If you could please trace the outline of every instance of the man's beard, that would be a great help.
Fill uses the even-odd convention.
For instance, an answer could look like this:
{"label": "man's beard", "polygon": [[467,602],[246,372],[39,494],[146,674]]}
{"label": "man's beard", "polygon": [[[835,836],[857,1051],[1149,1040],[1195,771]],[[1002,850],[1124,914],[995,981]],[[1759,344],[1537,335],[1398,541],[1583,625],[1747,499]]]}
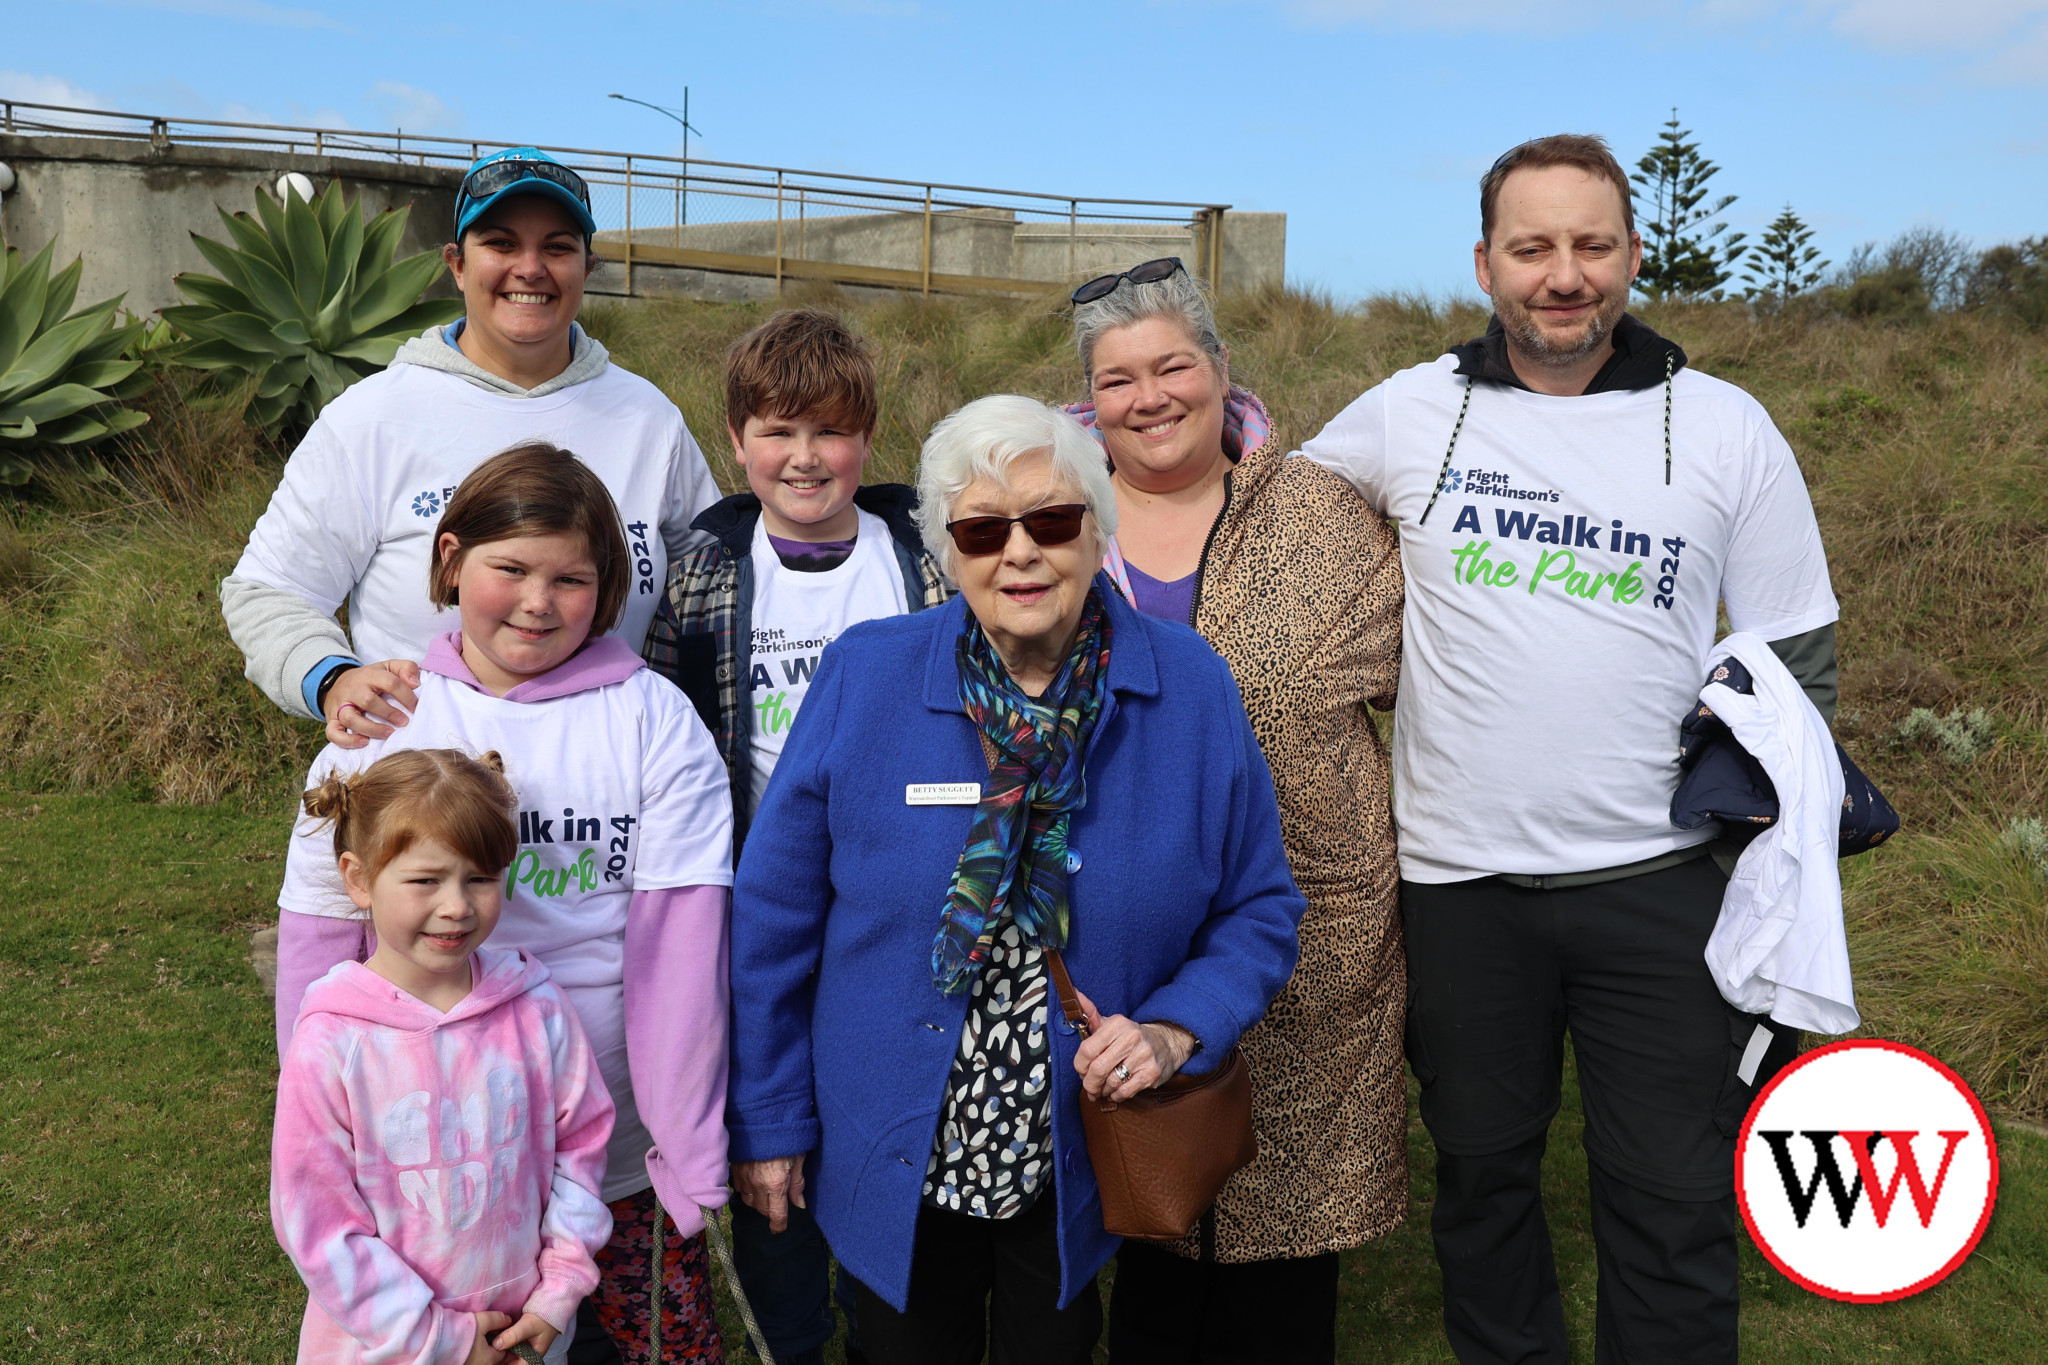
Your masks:
{"label": "man's beard", "polygon": [[1495,300],[1495,309],[1507,335],[1522,358],[1543,366],[1561,368],[1576,364],[1599,349],[1608,339],[1626,308],[1628,294],[1624,293],[1602,300],[1584,329],[1575,340],[1561,344],[1544,333],[1530,310],[1519,302],[1501,298]]}

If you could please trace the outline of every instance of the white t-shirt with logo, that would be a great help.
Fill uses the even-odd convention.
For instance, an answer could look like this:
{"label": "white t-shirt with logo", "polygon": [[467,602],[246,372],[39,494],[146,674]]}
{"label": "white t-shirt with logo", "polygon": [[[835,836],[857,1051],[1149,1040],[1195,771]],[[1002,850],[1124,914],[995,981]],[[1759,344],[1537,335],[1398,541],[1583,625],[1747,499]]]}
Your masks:
{"label": "white t-shirt with logo", "polygon": [[1773,641],[1822,627],[1838,618],[1821,539],[1795,457],[1761,405],[1737,387],[1686,368],[1674,376],[1670,486],[1665,486],[1664,387],[1561,398],[1482,381],[1476,388],[1440,496],[1422,524],[1467,383],[1450,355],[1399,373],[1353,402],[1299,452],[1345,477],[1398,527],[1407,586],[1402,669],[1393,745],[1395,811],[1403,878],[1437,884],[1499,873],[1558,874],[1616,867],[1704,842],[1712,831],[1677,831],[1668,818],[1677,779],[1677,726],[1699,691],[1722,602],[1734,627]]}
{"label": "white t-shirt with logo", "polygon": [[[430,671],[424,671],[412,722],[356,751],[325,747],[308,770],[308,789],[332,773],[357,773],[391,752],[448,747],[474,754],[497,750],[518,801],[519,850],[506,874],[504,906],[490,946],[524,949],[544,963],[578,1011],[617,1109],[604,1197],[611,1201],[647,1187],[644,1153],[652,1144],[636,1111],[627,1061],[623,989],[624,935],[631,896],[636,890],[731,884],[731,811],[723,762],[687,697],[644,667],[621,681],[563,697],[525,703],[502,700]],[[331,826],[301,813],[290,842],[279,906],[288,912],[341,918],[367,918],[348,897],[337,868]]]}
{"label": "white t-shirt with logo", "polygon": [[360,660],[422,659],[431,638],[456,627],[455,612],[436,609],[428,599],[428,569],[441,513],[460,482],[483,461],[515,445],[539,439],[567,449],[593,468],[611,493],[625,527],[633,577],[618,634],[638,651],[661,598],[669,561],[702,538],[689,523],[720,496],[702,454],[674,404],[649,382],[613,364],[589,380],[535,399],[486,391],[456,374],[399,364],[356,384],[328,405],[292,456],[233,573],[298,595],[330,615],[347,599],[351,639]]}
{"label": "white t-shirt with logo", "polygon": [[752,808],[757,811],[825,647],[852,624],[908,612],[905,585],[886,522],[861,509],[855,546],[846,561],[824,572],[799,572],[782,566],[762,522],[757,522],[753,542],[754,592],[750,649],[752,662],[745,693],[750,706]]}

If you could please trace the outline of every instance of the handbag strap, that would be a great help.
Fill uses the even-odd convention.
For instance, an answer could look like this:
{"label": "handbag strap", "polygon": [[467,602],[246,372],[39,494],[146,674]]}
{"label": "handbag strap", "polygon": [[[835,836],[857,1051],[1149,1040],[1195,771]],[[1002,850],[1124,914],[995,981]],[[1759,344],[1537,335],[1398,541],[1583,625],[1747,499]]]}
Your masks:
{"label": "handbag strap", "polygon": [[1065,1018],[1080,1036],[1085,1038],[1090,1032],[1076,992],[1059,950],[1049,948],[1044,950],[1044,958],[1052,978]]}

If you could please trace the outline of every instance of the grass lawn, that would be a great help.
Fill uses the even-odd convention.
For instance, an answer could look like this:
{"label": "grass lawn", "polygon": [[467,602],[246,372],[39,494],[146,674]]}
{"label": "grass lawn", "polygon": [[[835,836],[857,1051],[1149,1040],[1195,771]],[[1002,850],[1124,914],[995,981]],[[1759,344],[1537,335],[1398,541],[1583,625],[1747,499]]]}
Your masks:
{"label": "grass lawn", "polygon": [[[296,1277],[271,1238],[267,1209],[268,1144],[275,1065],[269,1002],[247,965],[248,932],[272,920],[289,795],[281,791],[252,805],[168,806],[127,797],[0,792],[0,878],[11,888],[0,924],[0,1204],[0,1299],[11,1321],[0,1337],[0,1362],[272,1362],[290,1358],[303,1297]],[[1745,1249],[1744,1358],[1751,1362],[2030,1362],[2048,1359],[2048,1140],[2005,1126],[2000,1208],[1976,1256],[1946,1284],[1902,1304],[1870,1308],[1830,1304],[1799,1290]],[[1345,1258],[1340,1358],[1347,1362],[1447,1362],[1426,1224],[1432,1188],[1430,1143],[1412,1124],[1413,1214],[1403,1230]],[[1595,1280],[1574,1094],[1553,1133],[1548,1176],[1561,1276],[1581,1358],[1590,1360]]]}

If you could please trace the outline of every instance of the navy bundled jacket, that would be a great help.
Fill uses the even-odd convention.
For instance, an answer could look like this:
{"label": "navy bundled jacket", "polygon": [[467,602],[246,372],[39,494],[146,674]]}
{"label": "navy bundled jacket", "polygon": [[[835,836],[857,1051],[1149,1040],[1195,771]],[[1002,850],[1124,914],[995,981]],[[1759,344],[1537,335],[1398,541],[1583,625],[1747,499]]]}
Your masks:
{"label": "navy bundled jacket", "polygon": [[[932,981],[931,944],[975,807],[906,804],[908,784],[986,782],[986,758],[960,700],[956,647],[968,607],[959,598],[938,609],[853,626],[827,649],[754,825],[736,876],[732,937],[733,1072],[727,1112],[734,1162],[809,1154],[807,1196],[839,1260],[887,1301],[904,1310],[925,1175],[969,997],[941,995]],[[1106,1015],[1178,1023],[1203,1041],[1187,1071],[1212,1068],[1291,977],[1304,901],[1289,875],[1272,781],[1227,666],[1193,630],[1138,614],[1098,575],[1112,633],[1107,699],[1086,753],[1087,804],[1072,819],[1071,938],[1064,955],[1076,985]],[[1052,1115],[1063,1306],[1091,1280],[1119,1243],[1106,1232],[1080,1121],[1075,1036],[1052,1007]]]}

